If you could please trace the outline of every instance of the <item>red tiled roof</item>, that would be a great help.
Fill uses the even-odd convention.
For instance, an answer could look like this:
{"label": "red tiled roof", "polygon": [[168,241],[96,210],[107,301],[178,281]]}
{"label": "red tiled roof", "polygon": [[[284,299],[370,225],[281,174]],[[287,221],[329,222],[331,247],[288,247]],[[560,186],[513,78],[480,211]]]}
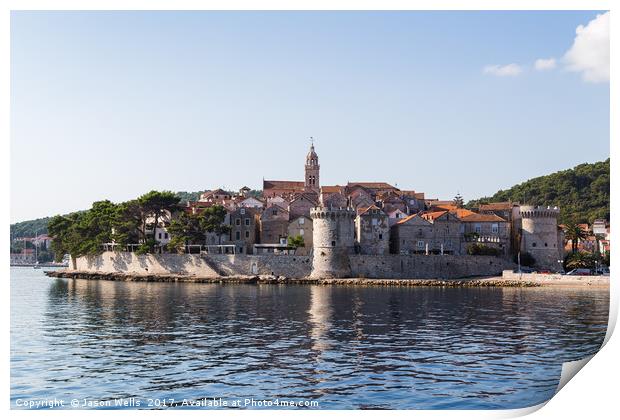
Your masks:
{"label": "red tiled roof", "polygon": [[358,215],[362,215],[369,211],[369,210],[373,209],[378,210],[382,210],[374,204],[373,205],[363,208],[362,207],[358,213]]}
{"label": "red tiled roof", "polygon": [[485,211],[510,210],[515,205],[511,202],[496,202],[494,203],[482,204],[478,207],[480,211]]}
{"label": "red tiled roof", "polygon": [[303,181],[287,181],[267,180],[263,180],[263,190],[276,189],[299,191],[303,190],[305,185]]}
{"label": "red tiled roof", "polygon": [[337,193],[342,191],[343,187],[338,185],[333,185],[335,186],[321,186],[320,189],[321,193]]}
{"label": "red tiled roof", "polygon": [[361,186],[365,188],[374,189],[389,189],[396,190],[398,189],[389,184],[384,182],[348,182],[347,185],[349,188],[357,186]]}
{"label": "red tiled roof", "polygon": [[442,216],[447,213],[449,212],[445,210],[441,211],[434,211],[422,213],[421,216],[423,218],[430,221],[434,220]]}
{"label": "red tiled roof", "polygon": [[471,212],[472,214],[460,218],[464,222],[506,222],[506,220],[494,214],[480,214]]}

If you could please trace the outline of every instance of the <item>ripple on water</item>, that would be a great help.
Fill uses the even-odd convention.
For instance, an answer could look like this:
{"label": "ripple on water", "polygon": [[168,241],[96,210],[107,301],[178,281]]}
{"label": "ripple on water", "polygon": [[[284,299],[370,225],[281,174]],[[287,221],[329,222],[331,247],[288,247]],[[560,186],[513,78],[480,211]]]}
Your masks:
{"label": "ripple on water", "polygon": [[460,289],[300,286],[203,285],[142,283],[49,279],[34,270],[16,269],[11,271],[11,399],[22,398],[165,398],[186,399],[215,398],[301,398],[317,400],[322,408],[415,408],[419,409],[516,408],[537,404],[551,397],[557,385],[562,363],[596,353],[606,333],[609,299],[607,289],[504,289],[498,288]]}

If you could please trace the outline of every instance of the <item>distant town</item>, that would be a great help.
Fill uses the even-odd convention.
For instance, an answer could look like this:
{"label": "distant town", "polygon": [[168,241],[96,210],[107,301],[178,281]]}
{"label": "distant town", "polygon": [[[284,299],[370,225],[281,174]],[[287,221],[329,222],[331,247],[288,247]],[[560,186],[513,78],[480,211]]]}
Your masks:
{"label": "distant town", "polygon": [[[381,181],[348,182],[341,185],[321,185],[319,157],[312,143],[305,159],[303,181],[281,180],[263,180],[262,193],[243,186],[237,193],[216,189],[202,193],[197,201],[189,201],[178,211],[164,211],[155,224],[152,217],[147,222],[157,252],[171,252],[216,254],[279,255],[312,255],[314,248],[326,245],[315,243],[317,236],[329,246],[345,247],[349,253],[363,255],[481,255],[494,256],[542,270],[562,271],[567,253],[588,253],[603,258],[610,253],[610,226],[606,220],[595,220],[593,224],[558,225],[559,208],[536,206],[536,203],[492,202],[468,209],[459,195],[448,201],[426,197],[424,192],[400,189]],[[222,228],[204,231],[204,240],[183,240],[181,251],[177,244],[171,249],[175,234],[171,226],[180,213],[194,216],[213,208],[222,209]],[[51,258],[52,238],[46,234],[33,237],[12,238],[11,265],[29,265]],[[319,225],[314,220],[322,214],[320,209],[350,211],[353,222],[350,234],[337,224],[320,226],[326,232],[315,232]],[[100,245],[102,251],[136,251],[144,240],[125,244],[111,240]]]}

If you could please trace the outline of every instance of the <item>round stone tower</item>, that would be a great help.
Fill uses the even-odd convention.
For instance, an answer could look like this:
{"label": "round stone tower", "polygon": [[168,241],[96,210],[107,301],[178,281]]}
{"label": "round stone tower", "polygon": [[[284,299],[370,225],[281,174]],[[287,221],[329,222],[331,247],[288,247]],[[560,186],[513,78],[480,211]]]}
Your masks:
{"label": "round stone tower", "polygon": [[349,254],[353,252],[355,237],[354,221],[356,214],[355,210],[347,208],[314,207],[310,213],[313,223],[313,268],[310,278],[342,278],[351,276],[351,270],[349,258]]}
{"label": "round stone tower", "polygon": [[562,245],[559,241],[558,228],[557,220],[560,212],[558,207],[524,206],[520,206],[521,228],[521,251],[530,253],[536,261],[535,266],[542,269],[561,270]]}

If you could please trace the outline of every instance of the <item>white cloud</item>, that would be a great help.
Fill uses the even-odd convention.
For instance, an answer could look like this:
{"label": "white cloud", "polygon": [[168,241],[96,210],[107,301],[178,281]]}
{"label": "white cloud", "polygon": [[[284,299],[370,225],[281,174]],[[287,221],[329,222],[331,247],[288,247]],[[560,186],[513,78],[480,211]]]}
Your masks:
{"label": "white cloud", "polygon": [[518,64],[512,63],[513,64],[501,65],[489,65],[484,67],[483,73],[498,76],[516,76],[522,73],[522,69]]}
{"label": "white cloud", "polygon": [[542,59],[541,57],[541,59],[537,59],[535,62],[535,69],[539,71],[542,71],[554,69],[556,66],[556,62],[555,58]]}
{"label": "white cloud", "polygon": [[599,15],[585,26],[579,25],[576,30],[576,35],[572,47],[568,50],[564,56],[564,62],[568,70],[577,72],[581,72],[584,81],[596,83],[609,81],[610,75],[610,59],[609,16],[609,12]]}

